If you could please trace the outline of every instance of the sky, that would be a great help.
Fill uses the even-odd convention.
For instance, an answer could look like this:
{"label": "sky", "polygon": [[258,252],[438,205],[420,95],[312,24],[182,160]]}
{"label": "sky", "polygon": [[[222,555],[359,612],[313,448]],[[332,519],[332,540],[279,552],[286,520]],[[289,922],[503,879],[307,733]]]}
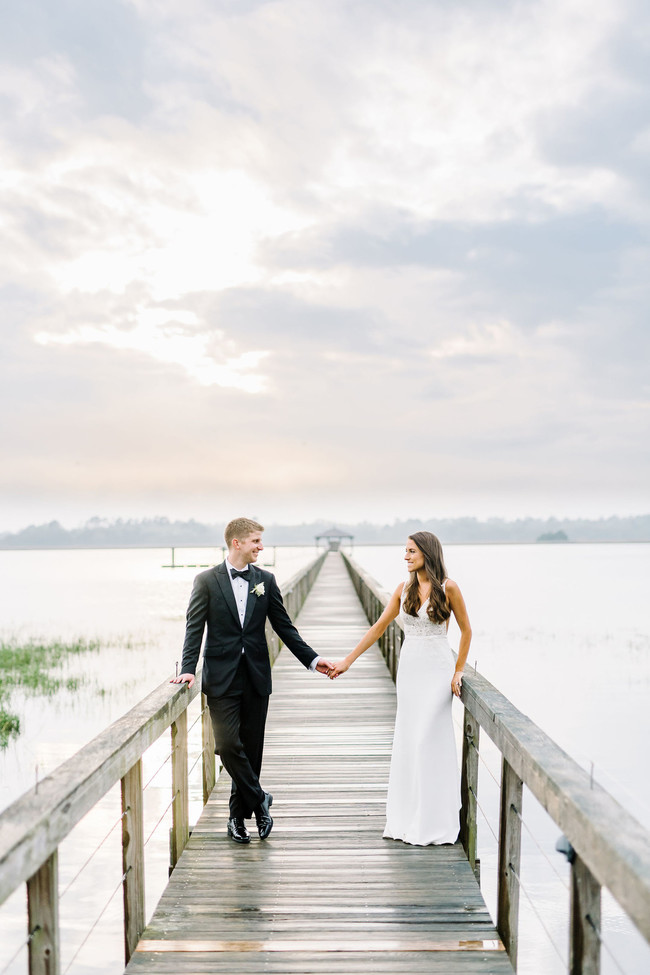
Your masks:
{"label": "sky", "polygon": [[23,0],[3,5],[0,39],[0,439],[0,531],[56,519],[71,527],[91,517],[167,517],[218,522],[243,513],[274,523],[444,517],[599,516],[649,512],[650,10],[645,0],[141,0]]}

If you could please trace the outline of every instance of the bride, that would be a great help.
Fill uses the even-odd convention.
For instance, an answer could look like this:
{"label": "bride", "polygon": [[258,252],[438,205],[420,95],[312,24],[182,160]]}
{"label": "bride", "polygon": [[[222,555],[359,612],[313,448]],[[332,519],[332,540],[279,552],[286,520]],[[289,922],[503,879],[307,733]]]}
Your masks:
{"label": "bride", "polygon": [[[381,616],[349,654],[333,666],[329,676],[334,678],[345,672],[360,655],[377,641],[392,620],[399,616],[404,632],[396,683],[397,709],[388,789],[385,837],[416,845],[455,843],[459,830],[460,789],[455,740],[452,723],[452,694],[460,697],[463,671],[471,642],[471,627],[462,594],[456,583],[447,578],[441,543],[433,533],[422,531],[409,536],[404,557],[410,574],[408,581],[398,586]],[[458,656],[455,662],[447,637],[449,618],[453,612],[461,633]]]}

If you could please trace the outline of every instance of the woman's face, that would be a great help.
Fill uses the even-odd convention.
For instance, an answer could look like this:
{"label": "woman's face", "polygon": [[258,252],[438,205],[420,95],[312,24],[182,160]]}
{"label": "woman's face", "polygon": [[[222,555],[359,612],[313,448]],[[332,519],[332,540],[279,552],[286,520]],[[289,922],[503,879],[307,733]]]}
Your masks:
{"label": "woman's face", "polygon": [[405,554],[405,559],[409,572],[414,572],[424,567],[424,556],[413,540],[409,538],[406,543]]}

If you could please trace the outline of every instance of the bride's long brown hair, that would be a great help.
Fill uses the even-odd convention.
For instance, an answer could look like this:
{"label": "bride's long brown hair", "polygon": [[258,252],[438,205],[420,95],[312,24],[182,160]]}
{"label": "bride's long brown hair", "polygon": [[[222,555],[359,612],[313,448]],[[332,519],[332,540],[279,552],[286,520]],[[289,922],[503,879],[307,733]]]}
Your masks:
{"label": "bride's long brown hair", "polygon": [[[427,577],[431,585],[431,591],[428,603],[427,612],[429,619],[435,623],[442,623],[450,617],[451,613],[442,584],[447,577],[442,547],[438,538],[432,533],[424,531],[419,531],[407,537],[413,541],[424,557],[424,566]],[[403,606],[405,612],[410,615],[416,616],[420,606],[418,577],[416,572],[412,572],[406,586],[406,593]]]}

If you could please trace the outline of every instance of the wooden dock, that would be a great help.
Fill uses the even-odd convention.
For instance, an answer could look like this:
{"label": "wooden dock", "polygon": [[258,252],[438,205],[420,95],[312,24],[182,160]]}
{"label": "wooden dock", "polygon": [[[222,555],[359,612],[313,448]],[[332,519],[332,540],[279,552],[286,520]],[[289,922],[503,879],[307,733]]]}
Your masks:
{"label": "wooden dock", "polygon": [[[273,795],[274,830],[264,843],[254,835],[249,846],[237,846],[226,837],[228,778],[223,772],[171,876],[169,884],[128,965],[128,975],[200,973],[420,973],[512,973],[512,968],[482,898],[473,873],[461,845],[418,848],[382,838],[395,702],[394,685],[379,650],[371,648],[349,673],[335,682],[307,673],[286,649],[275,662],[262,782]],[[300,633],[323,655],[336,660],[355,644],[368,625],[340,555],[331,553],[325,563],[299,617]]]}

